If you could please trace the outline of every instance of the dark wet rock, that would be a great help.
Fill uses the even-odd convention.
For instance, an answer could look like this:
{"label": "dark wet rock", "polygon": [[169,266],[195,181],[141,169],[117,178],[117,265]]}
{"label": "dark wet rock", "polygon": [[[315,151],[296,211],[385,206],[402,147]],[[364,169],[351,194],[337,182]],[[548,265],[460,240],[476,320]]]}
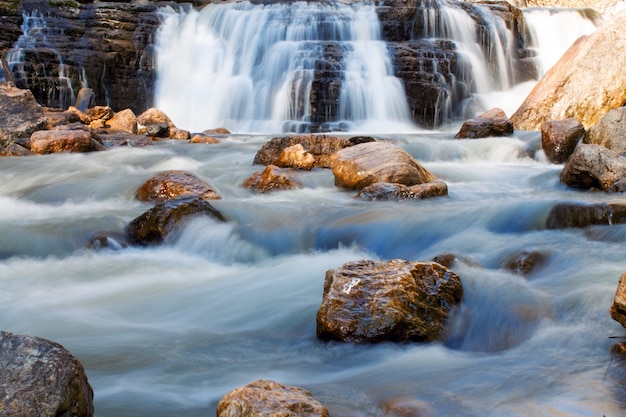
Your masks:
{"label": "dark wet rock", "polygon": [[245,187],[257,192],[262,193],[279,190],[286,190],[300,188],[301,184],[299,183],[290,176],[290,170],[277,167],[273,165],[269,165],[262,171],[257,171],[241,185]]}
{"label": "dark wet rock", "polygon": [[160,243],[164,240],[171,231],[185,219],[194,216],[207,215],[221,221],[225,221],[225,219],[219,211],[212,206],[209,202],[198,197],[183,196],[176,199],[165,201],[157,204],[151,209],[131,221],[127,228],[127,232],[131,241],[138,244],[145,245]]}
{"label": "dark wet rock", "polygon": [[601,145],[622,154],[626,152],[626,107],[619,107],[608,112],[593,126],[587,131],[583,139],[583,143]]}
{"label": "dark wet rock", "polygon": [[226,394],[218,403],[216,413],[217,417],[258,417],[262,416],[299,417],[329,417],[328,411],[325,406],[315,399],[311,393],[301,388],[281,384],[277,382],[268,380],[257,380],[243,387],[238,388]]}
{"label": "dark wet rock", "polygon": [[507,118],[505,112],[496,108],[482,114],[475,118],[467,120],[464,122],[459,131],[454,137],[458,139],[468,139],[494,137],[508,136],[512,135],[514,131],[513,124],[510,119]]}
{"label": "dark wet rock", "polygon": [[323,300],[317,314],[317,336],[324,340],[335,340],[347,342],[375,342],[389,341],[404,342],[408,341],[429,342],[442,340],[450,311],[461,302],[463,291],[461,281],[457,275],[441,265],[433,262],[414,262],[402,260],[378,261],[365,260],[346,263],[339,268],[327,271],[324,285]]}
{"label": "dark wet rock", "polygon": [[92,88],[82,87],[78,92],[75,103],[75,107],[82,112],[86,111],[86,110],[95,106],[95,94]]}
{"label": "dark wet rock", "polygon": [[604,225],[621,224],[626,223],[626,204],[615,204],[599,203],[595,204],[575,203],[568,202],[556,204],[550,211],[546,220],[546,228],[551,229],[574,228],[582,228],[594,225]]}
{"label": "dark wet rock", "polygon": [[562,120],[553,120],[544,122],[541,126],[542,147],[549,161],[556,164],[565,163],[574,151],[579,141],[585,136],[585,130],[582,124],[576,118],[569,118]]}
{"label": "dark wet rock", "polygon": [[610,308],[610,314],[612,318],[618,322],[624,327],[626,327],[626,273],[623,273],[619,279],[618,285],[615,294],[613,302]]}
{"label": "dark wet rock", "polygon": [[445,253],[438,255],[433,258],[432,261],[438,263],[447,268],[451,268],[457,260],[457,256],[451,253]]}
{"label": "dark wet rock", "polygon": [[626,157],[622,156],[616,152],[599,145],[579,144],[564,166],[560,176],[561,182],[566,184],[571,187],[583,189],[596,189],[606,191],[614,191],[613,186],[618,182],[626,179]]}
{"label": "dark wet rock", "polygon": [[330,168],[330,157],[336,152],[344,148],[355,144],[348,139],[334,136],[319,134],[311,134],[309,135],[297,135],[273,138],[262,147],[256,154],[253,162],[254,164],[267,165],[273,164],[279,157],[285,148],[300,144],[303,148],[305,152],[311,154],[315,160],[314,167]]}
{"label": "dark wet rock", "polygon": [[103,231],[95,234],[91,238],[87,246],[89,249],[98,250],[104,249],[117,250],[123,249],[129,246],[126,236],[122,235],[122,234]]}
{"label": "dark wet rock", "polygon": [[396,201],[401,200],[417,200],[443,196],[448,195],[447,183],[441,181],[435,181],[427,183],[410,186],[399,184],[386,183],[380,182],[372,184],[360,190],[356,197],[362,200],[371,201],[392,200]]}
{"label": "dark wet rock", "polygon": [[0,145],[12,143],[19,138],[29,137],[34,132],[43,129],[46,125],[46,118],[42,108],[35,99],[32,93],[28,90],[16,88],[7,83],[0,83]]}
{"label": "dark wet rock", "polygon": [[79,360],[75,357],[60,344],[41,338],[0,331],[0,415],[21,417],[40,416],[69,417],[90,417],[94,415],[93,392],[82,365]]}
{"label": "dark wet rock", "polygon": [[139,201],[163,201],[175,199],[182,196],[196,196],[205,200],[215,200],[221,198],[211,186],[191,172],[180,170],[171,170],[162,172],[147,180],[138,190],[135,196]]}
{"label": "dark wet rock", "polygon": [[384,401],[381,405],[385,417],[434,417],[431,408],[427,403],[408,397],[397,397],[399,398],[394,398]]}
{"label": "dark wet rock", "polygon": [[399,146],[385,142],[369,142],[345,148],[335,153],[330,159],[336,186],[351,189],[362,189],[372,184],[380,182],[400,184],[410,186],[432,182],[436,180],[435,176],[431,173]]}
{"label": "dark wet rock", "polygon": [[505,261],[503,267],[507,270],[519,275],[526,276],[532,274],[546,262],[546,254],[539,251],[524,251],[521,253],[514,255]]}

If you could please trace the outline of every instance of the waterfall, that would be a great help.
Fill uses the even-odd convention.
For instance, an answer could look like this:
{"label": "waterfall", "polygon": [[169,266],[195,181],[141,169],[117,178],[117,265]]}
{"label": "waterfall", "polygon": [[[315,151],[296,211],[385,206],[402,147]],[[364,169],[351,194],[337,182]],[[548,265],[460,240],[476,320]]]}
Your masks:
{"label": "waterfall", "polygon": [[[43,14],[37,10],[30,13],[23,12],[22,34],[13,47],[7,54],[7,60],[15,79],[16,85],[21,88],[36,89],[44,90],[41,95],[46,97],[46,104],[51,107],[66,108],[74,103],[76,98],[70,77],[68,76],[63,58],[59,52],[53,48],[48,40],[48,36],[63,36],[62,30],[49,27]],[[37,49],[46,51],[54,56],[57,63],[53,68],[48,68],[38,56],[28,56],[33,54],[38,55]],[[54,80],[50,86],[44,79],[49,78]],[[31,68],[34,64],[35,68]]]}
{"label": "waterfall", "polygon": [[196,131],[222,126],[237,132],[301,132],[358,129],[367,124],[378,124],[380,130],[413,130],[402,84],[393,74],[393,67],[385,44],[380,37],[380,27],[374,6],[369,4],[313,3],[267,4],[241,3],[209,4],[200,11],[163,9],[164,20],[157,36],[157,79],[155,98],[156,106],[167,112],[177,124]]}

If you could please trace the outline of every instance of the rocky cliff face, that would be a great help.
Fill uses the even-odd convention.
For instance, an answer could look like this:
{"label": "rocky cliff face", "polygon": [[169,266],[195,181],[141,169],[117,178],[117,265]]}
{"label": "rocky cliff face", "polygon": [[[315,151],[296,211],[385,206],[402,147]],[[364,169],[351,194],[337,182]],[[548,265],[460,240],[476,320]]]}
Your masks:
{"label": "rocky cliff face", "polygon": [[[1,21],[3,30],[0,39],[4,55],[10,62],[17,86],[30,89],[40,104],[51,107],[65,107],[74,104],[75,95],[82,85],[93,88],[97,105],[110,105],[115,111],[128,108],[138,113],[151,106],[155,76],[154,35],[159,25],[158,7],[165,4],[146,1],[77,3],[73,0],[24,0],[19,3],[0,0],[4,15]],[[464,117],[465,104],[473,91],[473,77],[466,61],[461,60],[456,42],[433,36],[439,28],[430,29],[423,26],[428,19],[441,20],[438,2],[432,0],[387,0],[378,4],[377,13],[381,22],[382,34],[392,53],[396,75],[403,80],[414,122],[430,128],[453,118]],[[476,39],[482,39],[481,47],[492,70],[497,66],[490,53],[495,47],[487,34],[494,28],[485,14],[485,7],[499,17],[513,37],[513,62],[507,70],[515,83],[535,77],[534,67],[524,47],[524,28],[522,12],[505,2],[487,2],[484,6],[458,1],[449,1],[450,5],[468,14],[475,23]],[[330,44],[325,48],[325,60],[319,62],[311,94],[312,122],[323,129],[324,123],[336,116],[341,80],[339,74],[340,52]]]}

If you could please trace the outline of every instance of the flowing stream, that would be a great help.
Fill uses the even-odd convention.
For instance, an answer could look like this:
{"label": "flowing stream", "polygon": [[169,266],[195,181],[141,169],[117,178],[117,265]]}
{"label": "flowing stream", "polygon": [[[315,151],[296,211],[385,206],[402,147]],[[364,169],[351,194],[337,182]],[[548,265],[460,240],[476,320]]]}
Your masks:
{"label": "flowing stream", "polygon": [[[517,132],[513,137],[455,141],[453,131],[374,135],[395,141],[449,186],[449,196],[411,202],[366,202],[353,199],[354,193],[335,188],[332,171],[321,169],[297,173],[302,189],[255,195],[240,184],[261,167],[251,165],[255,154],[272,134],[225,136],[218,145],[196,145],[178,141],[161,142],[146,148],[117,148],[95,153],[0,158],[0,330],[48,338],[60,343],[82,361],[94,391],[96,417],[206,416],[214,414],[217,402],[226,392],[260,378],[307,388],[330,409],[331,416],[383,417],[382,403],[407,398],[423,403],[433,416],[493,417],[564,416],[614,417],[626,415],[626,368],[610,349],[626,331],[608,315],[618,280],[625,269],[626,225],[599,226],[583,229],[547,230],[546,215],[556,203],[569,201],[625,203],[623,195],[575,191],[558,182],[562,166],[546,163],[537,132]],[[325,271],[352,260],[397,258],[426,261],[446,252],[458,256],[453,269],[462,279],[465,297],[450,323],[448,337],[442,343],[357,345],[317,341],[314,317],[321,302]],[[187,169],[210,183],[223,198],[212,203],[229,221],[223,224],[201,216],[186,222],[160,246],[97,249],[89,244],[100,231],[122,235],[128,222],[152,206],[133,199],[137,188],[151,176],[168,169]],[[521,276],[502,268],[508,258],[525,251],[540,251],[546,261],[529,276]]]}

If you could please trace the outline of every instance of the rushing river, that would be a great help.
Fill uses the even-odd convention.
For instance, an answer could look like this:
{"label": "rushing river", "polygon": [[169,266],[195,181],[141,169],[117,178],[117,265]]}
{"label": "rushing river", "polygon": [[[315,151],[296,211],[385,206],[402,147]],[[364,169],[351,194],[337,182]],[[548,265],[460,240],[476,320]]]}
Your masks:
{"label": "rushing river", "polygon": [[[512,138],[455,141],[452,132],[389,136],[449,185],[449,196],[412,202],[365,202],[353,199],[354,193],[335,188],[330,169],[299,173],[303,189],[258,195],[240,186],[259,167],[251,165],[255,153],[270,137],[233,135],[214,145],[196,145],[173,141],[144,148],[118,148],[96,153],[0,158],[0,329],[44,337],[61,343],[82,361],[95,392],[96,417],[212,416],[218,400],[230,390],[261,378],[306,388],[330,408],[332,416],[381,416],[380,403],[403,396],[425,402],[435,416],[624,416],[624,366],[611,355],[611,347],[626,331],[608,315],[619,277],[626,269],[624,254],[625,225],[546,231],[545,218],[554,203],[566,201],[624,201],[624,196],[569,190],[558,181],[562,166],[548,164],[540,151],[530,158],[527,151],[539,147],[539,134],[522,132]],[[357,258],[427,260],[444,252],[458,255],[454,269],[462,279],[466,296],[450,325],[450,336],[444,343],[355,345],[316,340],[315,315],[320,304],[325,271]],[[188,169],[212,184],[223,198],[213,203],[229,220],[221,225],[208,218],[197,218],[176,231],[162,246],[89,250],[90,239],[97,232],[123,233],[126,224],[151,206],[134,200],[134,192],[148,178],[165,169]],[[522,277],[501,268],[509,256],[530,250],[544,252],[547,261],[530,276]]]}

